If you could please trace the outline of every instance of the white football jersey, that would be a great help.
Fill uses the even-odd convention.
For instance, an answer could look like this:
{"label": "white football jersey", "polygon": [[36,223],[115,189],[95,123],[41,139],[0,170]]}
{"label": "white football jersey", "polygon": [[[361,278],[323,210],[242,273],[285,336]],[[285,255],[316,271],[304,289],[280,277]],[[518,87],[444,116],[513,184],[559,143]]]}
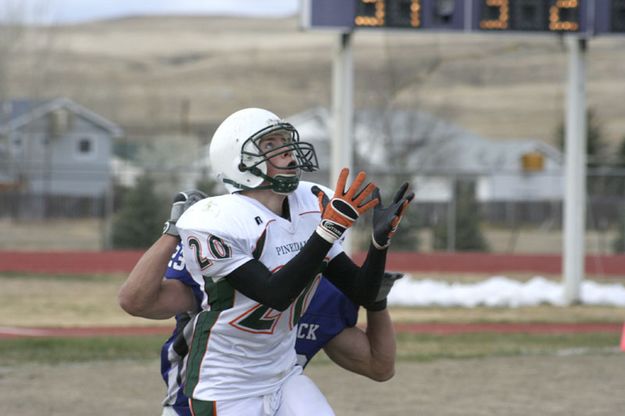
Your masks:
{"label": "white football jersey", "polygon": [[[183,254],[189,271],[203,291],[202,310],[196,318],[194,334],[188,360],[185,393],[197,399],[210,401],[235,399],[266,394],[277,390],[296,363],[295,343],[297,322],[307,308],[319,282],[319,274],[285,311],[280,312],[258,303],[238,292],[229,283],[227,277],[231,272],[252,259],[258,259],[272,272],[279,270],[302,249],[320,221],[320,212],[317,198],[311,192],[312,183],[301,182],[296,191],[288,195],[291,221],[278,216],[256,200],[240,194],[232,194],[205,199],[190,207],[177,222],[183,246]],[[336,242],[327,255],[328,262],[342,251],[340,244]],[[327,188],[322,188],[331,198],[332,194]]]}

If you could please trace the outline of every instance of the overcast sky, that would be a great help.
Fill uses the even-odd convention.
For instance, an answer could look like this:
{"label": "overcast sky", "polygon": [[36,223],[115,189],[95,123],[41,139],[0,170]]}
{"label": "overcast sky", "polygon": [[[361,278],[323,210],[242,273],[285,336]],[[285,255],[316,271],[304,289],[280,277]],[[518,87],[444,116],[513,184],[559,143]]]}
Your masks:
{"label": "overcast sky", "polygon": [[17,16],[21,20],[36,21],[50,23],[75,23],[91,20],[132,15],[185,14],[200,14],[270,16],[281,16],[295,14],[299,6],[299,0],[0,0],[0,20],[6,20],[8,16],[14,20]]}

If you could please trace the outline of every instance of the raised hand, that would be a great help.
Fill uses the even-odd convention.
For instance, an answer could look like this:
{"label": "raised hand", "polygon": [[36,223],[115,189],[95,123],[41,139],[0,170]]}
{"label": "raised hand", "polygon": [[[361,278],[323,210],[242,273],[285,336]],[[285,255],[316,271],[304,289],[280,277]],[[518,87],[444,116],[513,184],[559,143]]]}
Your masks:
{"label": "raised hand", "polygon": [[399,188],[394,197],[391,204],[385,208],[382,204],[378,189],[375,190],[373,198],[380,200],[380,204],[374,209],[373,216],[373,222],[372,241],[374,246],[380,250],[387,248],[390,244],[390,240],[395,233],[409,203],[414,199],[414,192],[407,192],[409,184],[406,182]]}
{"label": "raised hand", "polygon": [[175,237],[179,237],[179,234],[175,224],[182,214],[191,206],[197,202],[208,197],[204,192],[197,190],[190,190],[188,191],[180,192],[174,197],[169,218],[165,223],[163,231],[163,234],[167,234]]}
{"label": "raised hand", "polygon": [[334,196],[330,200],[320,188],[315,186],[310,190],[318,197],[321,214],[321,221],[316,230],[317,233],[328,242],[332,243],[341,237],[346,230],[351,227],[358,217],[370,209],[376,206],[379,202],[379,198],[368,199],[378,188],[372,183],[368,183],[360,192],[359,190],[366,178],[365,172],[359,172],[350,187],[346,190],[345,189],[347,178],[349,174],[349,169],[343,168],[340,173],[335,190]]}

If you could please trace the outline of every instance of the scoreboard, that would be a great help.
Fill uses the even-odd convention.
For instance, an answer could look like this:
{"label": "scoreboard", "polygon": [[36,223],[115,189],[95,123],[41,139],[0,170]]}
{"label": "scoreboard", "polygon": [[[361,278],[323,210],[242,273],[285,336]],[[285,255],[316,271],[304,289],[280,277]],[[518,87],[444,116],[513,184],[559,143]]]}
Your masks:
{"label": "scoreboard", "polygon": [[302,14],[303,26],[310,29],[338,29],[346,31],[364,28],[387,28],[413,30],[480,32],[528,32],[577,33],[588,36],[607,34],[625,34],[625,0],[304,0]]}

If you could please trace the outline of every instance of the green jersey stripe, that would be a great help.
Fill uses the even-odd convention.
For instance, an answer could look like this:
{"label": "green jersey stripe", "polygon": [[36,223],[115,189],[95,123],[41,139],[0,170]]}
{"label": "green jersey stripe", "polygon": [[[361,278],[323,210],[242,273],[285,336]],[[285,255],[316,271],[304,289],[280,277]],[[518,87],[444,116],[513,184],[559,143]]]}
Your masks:
{"label": "green jersey stripe", "polygon": [[210,336],[212,328],[217,321],[220,313],[219,311],[203,311],[198,314],[188,359],[187,368],[186,380],[184,388],[184,392],[188,397],[192,397],[193,391],[199,382],[199,378],[202,361],[208,346],[208,340]]}

